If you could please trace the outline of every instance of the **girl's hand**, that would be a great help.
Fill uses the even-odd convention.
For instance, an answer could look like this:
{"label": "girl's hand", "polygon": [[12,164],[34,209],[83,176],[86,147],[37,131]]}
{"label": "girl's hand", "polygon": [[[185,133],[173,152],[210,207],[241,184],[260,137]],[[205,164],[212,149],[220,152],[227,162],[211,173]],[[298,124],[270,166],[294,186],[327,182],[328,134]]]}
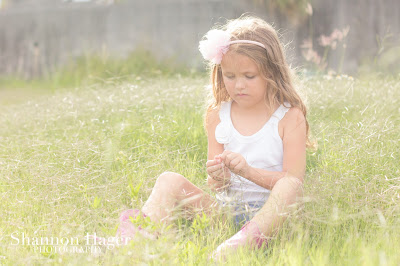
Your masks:
{"label": "girl's hand", "polygon": [[250,167],[245,159],[241,154],[226,150],[221,154],[216,157],[221,159],[224,163],[230,170],[232,172],[245,178],[246,178],[248,173],[250,169]]}
{"label": "girl's hand", "polygon": [[230,180],[231,176],[231,172],[230,171],[224,164],[221,159],[216,157],[215,155],[214,160],[211,160],[207,161],[206,165],[206,169],[209,176],[213,179],[217,181],[224,181],[224,183]]}

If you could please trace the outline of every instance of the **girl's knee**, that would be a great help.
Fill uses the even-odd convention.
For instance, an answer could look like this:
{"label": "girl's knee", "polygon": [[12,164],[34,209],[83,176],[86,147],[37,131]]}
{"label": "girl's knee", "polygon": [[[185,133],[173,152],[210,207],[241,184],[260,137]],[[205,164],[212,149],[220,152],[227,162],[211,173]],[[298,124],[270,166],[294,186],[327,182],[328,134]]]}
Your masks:
{"label": "girl's knee", "polygon": [[277,185],[278,183],[281,184],[290,185],[294,187],[299,188],[303,186],[303,182],[298,178],[297,177],[288,175],[289,176],[286,176],[277,181]]}
{"label": "girl's knee", "polygon": [[288,176],[284,177],[277,182],[277,184],[279,183],[280,190],[284,190],[286,193],[290,193],[291,194],[296,195],[296,198],[303,197],[303,183],[299,178],[292,176]]}
{"label": "girl's knee", "polygon": [[303,182],[298,178],[294,176],[288,176],[290,175],[286,176],[277,181],[277,182],[275,185],[277,188],[292,191],[296,191],[298,196],[301,196],[303,192]]}
{"label": "girl's knee", "polygon": [[177,173],[171,172],[164,172],[158,177],[156,183],[160,185],[164,185],[174,187],[178,187],[185,183],[185,179],[186,180],[183,175]]}

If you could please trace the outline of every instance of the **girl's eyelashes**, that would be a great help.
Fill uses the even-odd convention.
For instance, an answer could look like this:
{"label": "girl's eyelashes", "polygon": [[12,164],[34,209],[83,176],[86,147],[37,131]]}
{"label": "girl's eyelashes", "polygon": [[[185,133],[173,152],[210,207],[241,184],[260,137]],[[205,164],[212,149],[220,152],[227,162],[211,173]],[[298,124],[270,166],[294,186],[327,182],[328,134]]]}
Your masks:
{"label": "girl's eyelashes", "polygon": [[[248,79],[252,79],[256,77],[255,75],[246,75],[244,76]],[[236,77],[233,75],[223,75],[227,78],[229,79],[233,79]]]}

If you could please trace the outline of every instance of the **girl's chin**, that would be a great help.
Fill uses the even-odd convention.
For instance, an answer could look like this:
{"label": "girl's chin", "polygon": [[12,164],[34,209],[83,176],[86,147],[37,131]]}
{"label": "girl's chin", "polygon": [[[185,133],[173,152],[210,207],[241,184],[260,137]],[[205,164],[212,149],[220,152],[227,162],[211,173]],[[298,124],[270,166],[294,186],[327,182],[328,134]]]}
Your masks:
{"label": "girl's chin", "polygon": [[249,95],[236,95],[235,98],[235,100],[240,101],[246,101],[250,99]]}

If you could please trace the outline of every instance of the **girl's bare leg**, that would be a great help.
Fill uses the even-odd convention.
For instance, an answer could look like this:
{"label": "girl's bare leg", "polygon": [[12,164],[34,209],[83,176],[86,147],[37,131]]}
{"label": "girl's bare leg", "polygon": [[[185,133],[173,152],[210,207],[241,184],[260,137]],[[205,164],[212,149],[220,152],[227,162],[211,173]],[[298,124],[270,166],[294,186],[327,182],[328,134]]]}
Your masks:
{"label": "girl's bare leg", "polygon": [[286,219],[291,210],[293,210],[297,201],[298,197],[302,197],[302,182],[298,178],[291,176],[286,176],[278,181],[273,188],[269,197],[267,201],[263,207],[259,210],[255,216],[251,221],[255,222],[258,226],[261,233],[268,237],[273,235],[278,230],[281,225]]}
{"label": "girl's bare leg", "polygon": [[179,174],[171,172],[165,172],[159,176],[152,191],[150,196],[142,208],[143,213],[150,217],[151,220],[156,222],[160,221],[167,222],[172,219],[171,214],[176,207],[181,207],[188,208],[195,212],[200,211],[209,212],[217,206],[217,202],[209,195],[193,184],[183,176]]}
{"label": "girl's bare leg", "polygon": [[302,195],[302,182],[296,177],[287,176],[282,178],[275,184],[267,201],[264,206],[260,209],[250,222],[237,233],[229,239],[217,247],[216,251],[213,253],[212,257],[216,259],[225,256],[224,253],[234,250],[240,246],[255,245],[260,247],[265,242],[262,234],[267,237],[271,236],[276,232],[287,217],[287,215],[294,203],[296,203],[297,197]]}

